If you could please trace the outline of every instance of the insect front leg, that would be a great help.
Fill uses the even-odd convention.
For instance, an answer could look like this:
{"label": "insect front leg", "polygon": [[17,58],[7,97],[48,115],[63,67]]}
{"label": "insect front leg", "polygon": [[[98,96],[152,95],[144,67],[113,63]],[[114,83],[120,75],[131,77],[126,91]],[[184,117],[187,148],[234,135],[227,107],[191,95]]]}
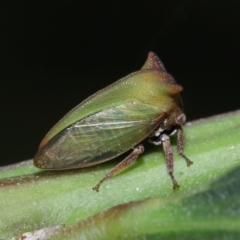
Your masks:
{"label": "insect front leg", "polygon": [[122,161],[115,167],[110,171],[108,172],[107,173],[103,179],[99,181],[99,182],[94,188],[93,186],[93,190],[95,190],[98,192],[99,192],[99,188],[102,183],[106,180],[114,176],[123,171],[133,164],[140,154],[144,152],[144,146],[141,144],[134,148],[134,149],[132,153],[130,154]]}
{"label": "insect front leg", "polygon": [[179,187],[179,186],[173,175],[174,163],[173,150],[170,141],[170,139],[168,135],[164,133],[161,133],[159,136],[158,133],[156,137],[151,137],[149,140],[149,142],[155,145],[159,145],[162,144],[164,149],[167,166],[167,170],[172,180],[173,184],[173,189],[175,189]]}
{"label": "insect front leg", "polygon": [[194,163],[191,160],[185,156],[183,152],[185,140],[184,138],[184,134],[183,130],[181,126],[178,126],[177,138],[178,140],[177,139],[178,151],[179,155],[183,157],[186,161],[187,162],[187,166],[189,166]]}

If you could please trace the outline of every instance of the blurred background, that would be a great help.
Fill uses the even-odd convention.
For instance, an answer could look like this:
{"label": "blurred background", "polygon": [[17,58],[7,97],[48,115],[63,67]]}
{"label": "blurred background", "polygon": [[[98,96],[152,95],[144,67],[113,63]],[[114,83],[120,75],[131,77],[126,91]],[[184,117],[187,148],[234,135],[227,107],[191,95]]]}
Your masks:
{"label": "blurred background", "polygon": [[128,1],[77,1],[73,0],[65,1],[20,1],[0,1],[0,80],[1,131],[0,139],[1,157],[0,166],[32,158],[36,152],[40,142],[49,129],[65,114],[72,108],[91,94],[130,73],[139,69],[143,64],[149,51],[155,51],[163,62],[168,70],[184,88],[182,96],[188,121],[235,110],[240,108],[240,66],[240,1],[208,0]]}

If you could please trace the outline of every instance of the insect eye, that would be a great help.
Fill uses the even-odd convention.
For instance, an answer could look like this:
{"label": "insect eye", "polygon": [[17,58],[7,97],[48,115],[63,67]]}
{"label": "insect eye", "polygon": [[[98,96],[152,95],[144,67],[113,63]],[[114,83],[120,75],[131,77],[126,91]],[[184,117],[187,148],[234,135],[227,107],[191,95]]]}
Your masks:
{"label": "insect eye", "polygon": [[181,114],[176,118],[175,123],[179,125],[181,125],[185,123],[186,121],[186,117],[184,113]]}

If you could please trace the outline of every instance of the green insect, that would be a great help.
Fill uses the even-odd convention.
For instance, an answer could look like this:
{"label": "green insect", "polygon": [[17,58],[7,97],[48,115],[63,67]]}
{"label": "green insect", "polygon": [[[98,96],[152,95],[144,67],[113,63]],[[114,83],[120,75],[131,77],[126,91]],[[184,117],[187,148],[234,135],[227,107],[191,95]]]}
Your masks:
{"label": "green insect", "polygon": [[40,144],[39,149],[34,159],[34,165],[43,169],[54,170],[80,168],[91,166],[113,159],[131,149],[134,149],[125,159],[105,175],[93,189],[98,191],[101,184],[106,180],[114,176],[127,168],[134,163],[140,154],[144,152],[144,148],[141,142],[148,136],[150,142],[156,145],[162,144],[164,149],[167,163],[167,170],[172,180],[174,189],[179,186],[173,175],[173,162],[174,164],[173,152],[169,136],[177,132],[178,138],[178,152],[186,161],[188,166],[193,163],[183,154],[184,142],[184,135],[182,127],[186,120],[180,95],[183,88],[176,83],[174,79],[166,70],[164,66],[157,56],[152,52],[150,52],[146,61],[141,69],[121,79],[109,86],[91,96],[74,108],[66,115],[49,131]]}

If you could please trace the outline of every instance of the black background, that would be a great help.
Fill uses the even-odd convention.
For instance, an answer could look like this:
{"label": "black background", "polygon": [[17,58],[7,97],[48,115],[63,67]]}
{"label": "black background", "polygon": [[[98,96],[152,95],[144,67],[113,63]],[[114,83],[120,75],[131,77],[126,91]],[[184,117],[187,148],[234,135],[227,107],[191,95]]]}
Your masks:
{"label": "black background", "polygon": [[162,60],[168,70],[184,88],[182,96],[188,121],[237,109],[239,108],[240,54],[240,1],[213,0],[189,1],[171,0],[159,1],[48,1],[9,1],[0,1],[0,58],[1,68],[0,75],[1,133],[0,137],[1,165],[28,159],[33,157],[42,138],[53,125],[68,111],[91,94],[133,71],[138,70],[144,62],[150,50],[156,52]]}

